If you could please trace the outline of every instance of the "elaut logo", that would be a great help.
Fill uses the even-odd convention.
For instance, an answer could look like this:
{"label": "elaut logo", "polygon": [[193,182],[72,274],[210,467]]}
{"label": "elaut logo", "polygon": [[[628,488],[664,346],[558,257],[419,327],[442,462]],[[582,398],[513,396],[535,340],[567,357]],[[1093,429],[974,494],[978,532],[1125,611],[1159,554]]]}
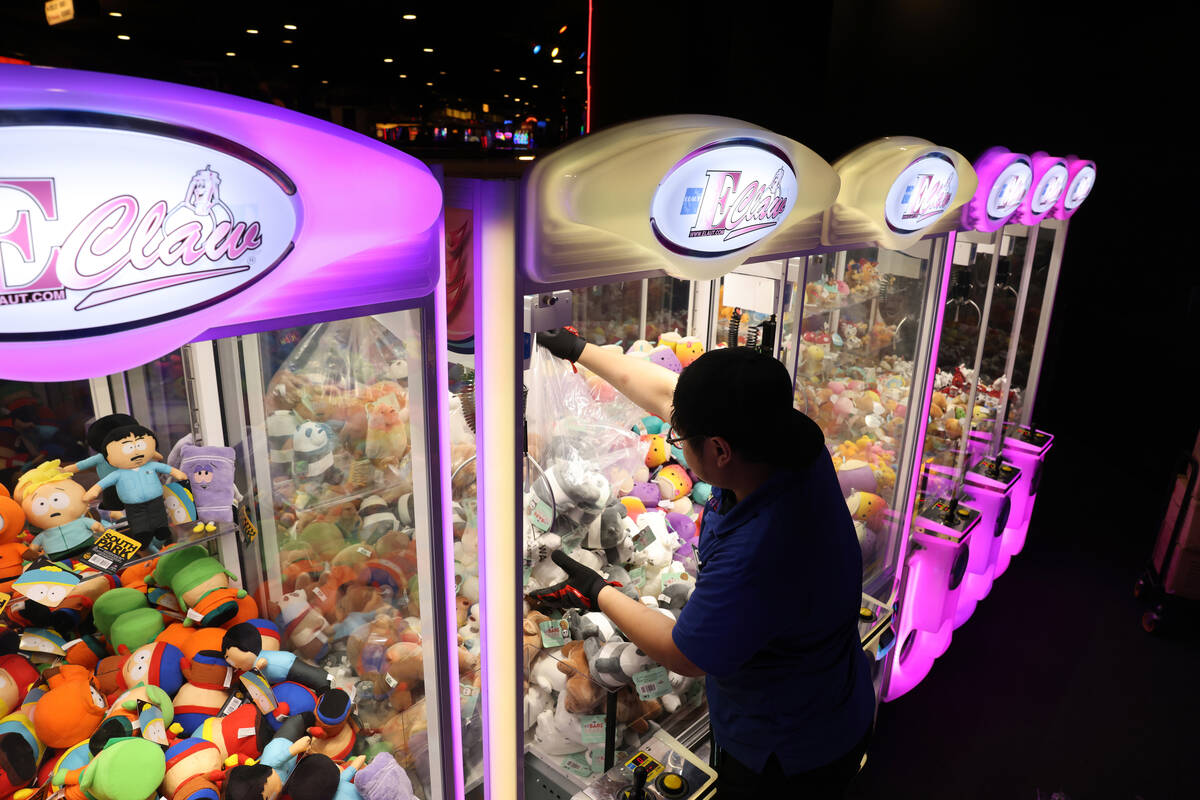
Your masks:
{"label": "elaut logo", "polygon": [[771,145],[753,140],[731,140],[711,144],[692,152],[674,166],[660,184],[652,201],[650,223],[657,239],[664,247],[678,254],[701,257],[717,257],[745,248],[765,237],[785,219],[794,204],[797,189],[794,169],[784,153]]}
{"label": "elaut logo", "polygon": [[892,185],[885,204],[885,218],[892,231],[904,234],[915,233],[934,223],[950,205],[957,191],[958,176],[953,160],[946,154],[939,152],[931,152],[913,161]]}
{"label": "elaut logo", "polygon": [[[52,177],[0,176],[0,338],[56,338],[87,335],[139,326],[201,308],[230,296],[270,271],[291,249],[298,218],[289,196],[258,168],[225,153],[163,136],[104,128],[53,126],[0,127],[0,149],[23,153],[21,163]],[[63,158],[62,153],[87,152],[86,158]]]}

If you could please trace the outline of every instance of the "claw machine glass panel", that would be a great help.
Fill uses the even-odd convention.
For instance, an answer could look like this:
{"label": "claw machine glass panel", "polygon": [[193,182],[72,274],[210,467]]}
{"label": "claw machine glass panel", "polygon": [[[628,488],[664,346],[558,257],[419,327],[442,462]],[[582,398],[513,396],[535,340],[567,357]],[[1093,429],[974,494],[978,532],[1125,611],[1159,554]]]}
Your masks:
{"label": "claw machine glass panel", "polygon": [[[176,549],[219,573],[219,579],[192,581],[191,562],[175,571],[173,618],[214,626],[254,621],[239,633],[250,650],[268,652],[275,633],[287,654],[267,658],[260,682],[248,666],[238,666],[259,710],[274,696],[277,711],[248,716],[270,728],[318,729],[312,747],[338,759],[361,753],[372,759],[365,769],[390,769],[421,798],[462,797],[458,670],[474,666],[457,644],[447,416],[444,281],[441,268],[441,190],[430,169],[402,153],[325,122],[239,97],[121,76],[0,65],[0,146],[26,156],[0,173],[0,334],[3,380],[37,387],[31,398],[60,403],[73,440],[84,416],[129,415],[156,432],[155,472],[173,471],[161,503],[172,543],[198,542],[204,547]],[[157,492],[140,481],[137,494],[116,486],[125,509],[157,505]],[[35,423],[47,457],[63,424]],[[125,514],[129,534],[158,511]],[[125,564],[150,560],[157,535]],[[96,569],[117,570],[121,564],[96,562],[98,543],[87,558]],[[205,714],[177,714],[195,729]],[[23,419],[16,393],[5,399]],[[159,558],[157,570],[180,561]],[[58,458],[78,458],[67,446]]]}

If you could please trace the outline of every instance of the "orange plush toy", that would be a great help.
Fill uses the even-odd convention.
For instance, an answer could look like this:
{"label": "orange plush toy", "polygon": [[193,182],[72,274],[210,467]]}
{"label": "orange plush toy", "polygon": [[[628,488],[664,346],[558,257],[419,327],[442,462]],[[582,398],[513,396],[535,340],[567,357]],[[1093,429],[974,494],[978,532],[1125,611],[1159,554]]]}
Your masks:
{"label": "orange plush toy", "polygon": [[91,671],[81,666],[66,664],[43,672],[49,690],[37,701],[34,717],[34,728],[39,740],[49,747],[56,748],[70,747],[90,737],[99,726],[105,715],[107,706],[103,696],[94,684]]}
{"label": "orange plush toy", "polygon": [[22,574],[25,558],[32,560],[34,554],[22,543],[18,542],[18,536],[24,529],[26,518],[22,506],[4,494],[0,499],[0,592],[11,594],[12,582]]}

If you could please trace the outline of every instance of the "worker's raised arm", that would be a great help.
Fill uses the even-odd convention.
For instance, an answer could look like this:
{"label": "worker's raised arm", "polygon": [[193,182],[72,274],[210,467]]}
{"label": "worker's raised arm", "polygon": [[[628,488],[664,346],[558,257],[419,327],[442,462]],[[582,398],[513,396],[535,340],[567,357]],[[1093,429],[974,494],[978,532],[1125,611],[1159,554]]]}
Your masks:
{"label": "worker's raised arm", "polygon": [[577,363],[594,372],[644,410],[669,422],[673,408],[673,396],[678,375],[647,360],[607,350],[585,342],[570,331],[560,329],[537,334],[537,343],[547,348],[553,355]]}

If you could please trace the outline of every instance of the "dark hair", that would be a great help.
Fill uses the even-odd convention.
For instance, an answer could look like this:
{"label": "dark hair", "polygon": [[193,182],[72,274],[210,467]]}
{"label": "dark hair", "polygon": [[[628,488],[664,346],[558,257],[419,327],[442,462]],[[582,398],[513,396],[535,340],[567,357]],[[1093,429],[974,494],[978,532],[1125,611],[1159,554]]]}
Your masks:
{"label": "dark hair", "polygon": [[337,789],[341,774],[339,768],[329,756],[321,753],[310,753],[298,760],[279,795],[279,800],[322,800],[332,798]]}
{"label": "dark hair", "polygon": [[114,413],[99,418],[92,422],[86,433],[86,439],[89,446],[96,452],[104,452],[104,438],[111,431],[119,427],[125,427],[131,425],[138,425],[137,420],[128,414]]}
{"label": "dark hair", "polygon": [[233,767],[227,774],[222,794],[222,800],[260,800],[269,778],[273,771],[272,767],[262,764],[242,765]]}
{"label": "dark hair", "polygon": [[746,346],[709,350],[681,372],[673,397],[672,429],[681,434],[691,436],[718,436],[726,439],[737,454],[748,461],[781,466],[800,467],[811,461],[824,446],[824,437],[816,423],[794,408],[792,381],[784,365],[776,359]]}
{"label": "dark hair", "polygon": [[232,646],[244,651],[257,654],[262,650],[262,638],[258,630],[251,623],[240,623],[228,629],[223,636],[221,649],[223,654]]}
{"label": "dark hair", "polygon": [[97,451],[102,453],[106,451],[109,444],[131,437],[149,436],[157,440],[156,434],[150,429],[138,423],[128,425],[124,425],[110,429],[104,436],[101,443],[101,448]]}

